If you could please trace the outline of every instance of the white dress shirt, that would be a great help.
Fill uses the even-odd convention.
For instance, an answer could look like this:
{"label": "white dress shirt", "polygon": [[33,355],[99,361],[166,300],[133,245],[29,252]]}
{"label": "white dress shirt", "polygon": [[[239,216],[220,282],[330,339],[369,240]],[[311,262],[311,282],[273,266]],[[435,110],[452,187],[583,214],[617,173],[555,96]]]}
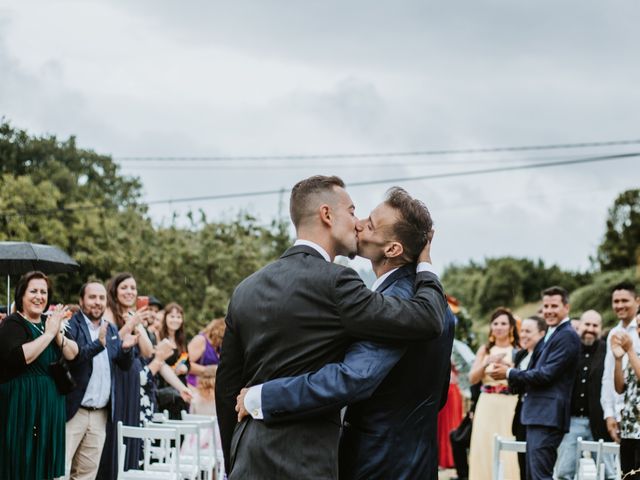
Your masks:
{"label": "white dress shirt", "polygon": [[[606,351],[602,381],[601,394],[601,405],[603,409],[604,418],[613,417],[619,422],[621,418],[621,411],[624,404],[624,394],[617,394],[615,390],[614,381],[614,374],[615,360],[611,348],[611,344],[610,340],[612,335],[619,332],[626,332],[631,338],[633,343],[633,347],[636,351],[640,351],[640,339],[638,335],[636,319],[633,319],[626,328],[623,326],[622,321],[610,331],[606,344]],[[622,359],[622,364],[623,372],[626,367],[628,359],[626,354]]]}
{"label": "white dress shirt", "polygon": [[[111,374],[108,353],[106,347],[92,358],[93,367],[91,376],[81,403],[82,406],[94,408],[105,408],[109,401],[111,388]],[[102,319],[100,323],[96,326],[82,313],[90,334],[91,340],[94,341],[98,339],[100,327],[106,320]]]}
{"label": "white dress shirt", "polygon": [[[250,387],[244,399],[244,405],[246,410],[254,419],[261,420],[264,418],[262,408],[261,394],[262,390],[262,383],[254,386]],[[294,246],[303,245],[313,248],[321,254],[326,261],[330,262],[330,257],[326,251],[319,245],[311,241],[299,239],[295,241]],[[419,262],[415,271],[418,273],[425,271],[431,272],[435,274],[433,267],[429,262]],[[377,279],[371,287],[374,292],[384,281],[392,273],[398,268],[388,271]]]}

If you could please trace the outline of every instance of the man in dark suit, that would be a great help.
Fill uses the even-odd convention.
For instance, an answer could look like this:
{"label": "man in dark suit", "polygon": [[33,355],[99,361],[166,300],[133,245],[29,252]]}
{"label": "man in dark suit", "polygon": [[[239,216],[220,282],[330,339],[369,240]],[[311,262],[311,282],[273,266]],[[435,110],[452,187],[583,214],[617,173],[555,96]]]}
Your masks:
{"label": "man in dark suit", "polygon": [[70,371],[78,386],[66,398],[66,465],[70,472],[70,479],[75,480],[95,478],[97,473],[106,435],[106,425],[113,408],[112,403],[110,408],[110,398],[113,398],[112,365],[115,361],[122,369],[127,370],[131,365],[133,357],[131,348],[135,342],[134,337],[129,335],[122,342],[114,325],[103,319],[106,306],[106,290],[102,284],[95,282],[90,282],[83,285],[80,291],[80,310],[69,320],[69,328],[66,335],[78,344],[79,352],[77,356],[70,364]]}
{"label": "man in dark suit", "polygon": [[[339,406],[317,416],[270,425],[248,418],[236,425],[235,400],[242,387],[261,384],[271,379],[299,375],[317,370],[327,363],[341,360],[354,337],[377,341],[396,341],[435,338],[442,333],[447,304],[439,281],[426,265],[419,263],[415,296],[408,300],[382,296],[367,289],[355,271],[330,262],[337,255],[354,256],[357,248],[357,223],[352,202],[339,178],[318,176],[301,181],[292,189],[290,209],[299,240],[280,259],[246,279],[238,286],[231,299],[216,386],[216,400],[225,460],[230,479],[279,478],[338,478],[337,455],[340,426]],[[419,258],[430,262],[428,246]],[[419,233],[427,245],[428,231]]]}
{"label": "man in dark suit", "polygon": [[[391,478],[397,479],[436,478],[438,469],[437,420],[438,412],[445,402],[449,381],[451,352],[455,323],[453,315],[448,308],[445,327],[441,336],[436,339],[393,347],[372,342],[360,342],[350,347],[343,362],[328,364],[316,372],[300,376],[273,380],[245,391],[247,397],[241,394],[237,408],[241,415],[255,410],[262,411],[265,423],[270,424],[313,415],[348,404],[339,449],[339,475],[341,479],[360,479]],[[402,189],[395,187],[388,192],[386,200],[372,211],[370,217],[360,223],[358,238],[358,254],[371,260],[377,279],[372,289],[385,295],[411,299],[416,274],[415,261],[424,244],[419,240],[419,231],[431,230],[432,222],[429,212],[422,202],[412,198]]]}
{"label": "man in dark suit", "polygon": [[521,423],[526,426],[527,456],[527,478],[534,480],[551,480],[559,446],[565,433],[569,431],[571,398],[580,347],[580,341],[570,322],[568,315],[570,306],[567,291],[560,287],[551,287],[543,291],[543,315],[549,328],[544,340],[540,341],[534,350],[529,368],[523,371],[500,365],[489,375],[498,380],[507,378],[510,386],[517,389],[525,389],[521,414]]}

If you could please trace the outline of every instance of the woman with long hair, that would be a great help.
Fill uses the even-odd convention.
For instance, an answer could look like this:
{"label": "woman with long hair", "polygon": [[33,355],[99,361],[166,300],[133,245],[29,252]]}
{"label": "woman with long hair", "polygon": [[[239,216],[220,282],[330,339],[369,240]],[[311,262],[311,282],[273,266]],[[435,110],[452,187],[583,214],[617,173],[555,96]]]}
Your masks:
{"label": "woman with long hair", "polygon": [[[492,476],[492,468],[493,458],[492,449],[495,433],[504,438],[513,438],[511,428],[518,397],[510,392],[506,380],[497,381],[492,379],[489,374],[497,363],[513,366],[513,358],[519,343],[519,338],[516,319],[510,310],[499,306],[490,317],[490,327],[488,342],[479,348],[473,365],[469,373],[470,384],[482,383],[480,396],[476,405],[472,430],[469,463],[469,480],[490,480]],[[505,479],[514,480],[519,479],[519,469],[516,455],[512,454],[503,462]]]}
{"label": "woman with long hair", "polygon": [[189,384],[195,386],[199,376],[208,371],[215,373],[219,360],[220,351],[225,329],[225,322],[224,318],[216,318],[209,323],[203,330],[190,341],[187,348],[190,362],[190,370],[187,379]]}
{"label": "woman with long hair", "polygon": [[[187,354],[184,326],[184,310],[178,303],[172,302],[165,307],[159,334],[160,340],[169,342],[172,348],[172,353],[165,361],[182,383],[186,382],[186,375],[189,370],[189,362]],[[159,380],[157,395],[158,409],[161,411],[168,410],[171,419],[179,419],[181,410],[188,409],[188,405],[181,396],[180,391],[173,386],[163,376]]]}
{"label": "woman with long hair", "polygon": [[[144,308],[136,311],[137,287],[136,281],[132,273],[118,273],[107,284],[107,307],[104,317],[118,327],[120,338],[135,337],[135,342],[132,366],[127,370],[122,370],[115,364],[113,394],[111,399],[113,416],[107,427],[107,434],[100,464],[98,478],[115,479],[118,471],[117,466],[118,449],[117,444],[117,422],[121,420],[125,426],[141,426],[141,373],[153,353],[153,347],[143,325],[151,318],[151,312]],[[125,461],[125,470],[138,467],[141,445],[140,441],[128,438]]]}

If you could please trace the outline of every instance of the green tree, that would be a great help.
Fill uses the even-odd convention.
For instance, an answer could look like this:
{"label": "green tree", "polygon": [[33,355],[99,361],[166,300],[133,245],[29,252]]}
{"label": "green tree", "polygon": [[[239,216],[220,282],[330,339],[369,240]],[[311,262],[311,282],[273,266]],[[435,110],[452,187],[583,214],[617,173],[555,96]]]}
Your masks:
{"label": "green tree", "polygon": [[640,189],[626,190],[618,196],[609,210],[604,238],[597,251],[597,261],[602,271],[617,270],[640,264]]}
{"label": "green tree", "polygon": [[178,218],[170,226],[154,225],[146,213],[146,206],[140,200],[141,185],[138,179],[121,175],[118,166],[107,156],[77,148],[74,137],[61,142],[54,137],[33,137],[5,122],[0,125],[0,240],[26,241],[56,245],[71,255],[80,265],[80,271],[72,274],[57,275],[54,281],[55,301],[76,302],[80,285],[89,278],[106,281],[117,272],[128,271],[134,274],[141,294],[153,294],[165,302],[177,300],[185,309],[187,331],[194,333],[208,320],[224,313],[232,291],[241,280],[281,254],[291,242],[288,232],[288,223],[279,218],[265,226],[249,214],[241,212],[234,220],[211,223],[201,211],[197,222],[197,214],[189,213],[190,223],[186,226],[177,226]]}

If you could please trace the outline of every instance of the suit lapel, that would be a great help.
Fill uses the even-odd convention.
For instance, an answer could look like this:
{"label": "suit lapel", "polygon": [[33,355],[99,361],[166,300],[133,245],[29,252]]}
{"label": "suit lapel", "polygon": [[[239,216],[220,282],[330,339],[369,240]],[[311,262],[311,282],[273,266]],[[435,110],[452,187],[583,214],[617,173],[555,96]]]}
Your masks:
{"label": "suit lapel", "polygon": [[85,321],[84,316],[81,311],[78,311],[76,318],[77,323],[78,321],[78,326],[83,335],[84,335],[86,344],[90,343],[91,341],[91,336]]}

